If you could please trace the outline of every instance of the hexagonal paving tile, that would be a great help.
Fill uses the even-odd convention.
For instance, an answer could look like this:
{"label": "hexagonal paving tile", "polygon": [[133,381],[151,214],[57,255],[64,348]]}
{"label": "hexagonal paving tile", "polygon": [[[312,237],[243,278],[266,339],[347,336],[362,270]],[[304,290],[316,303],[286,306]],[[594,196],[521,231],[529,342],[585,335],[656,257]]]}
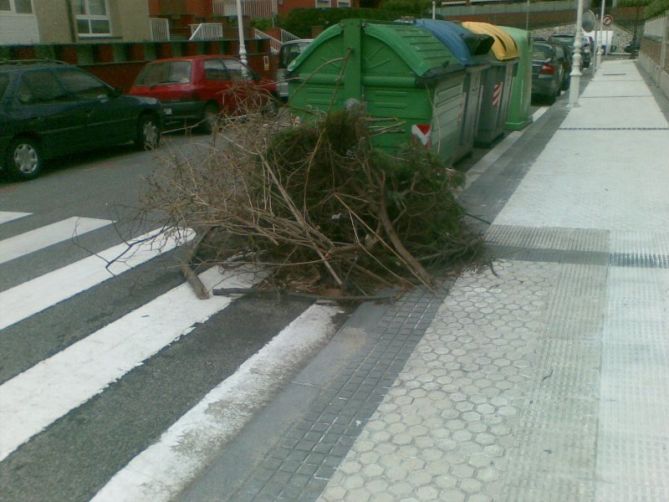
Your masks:
{"label": "hexagonal paving tile", "polygon": [[[460,277],[390,390],[324,493],[332,500],[333,489],[351,489],[346,494],[346,500],[355,500],[353,491],[363,488],[373,495],[372,500],[399,500],[406,499],[480,502],[491,501],[490,490],[497,489],[506,465],[505,451],[514,445],[512,432],[518,417],[522,396],[518,389],[526,384],[533,355],[531,342],[543,333],[545,311],[550,290],[554,287],[554,263],[523,263],[499,260],[495,262],[496,276],[486,269],[480,273],[468,272]],[[357,486],[359,476],[364,479],[364,486]]]}

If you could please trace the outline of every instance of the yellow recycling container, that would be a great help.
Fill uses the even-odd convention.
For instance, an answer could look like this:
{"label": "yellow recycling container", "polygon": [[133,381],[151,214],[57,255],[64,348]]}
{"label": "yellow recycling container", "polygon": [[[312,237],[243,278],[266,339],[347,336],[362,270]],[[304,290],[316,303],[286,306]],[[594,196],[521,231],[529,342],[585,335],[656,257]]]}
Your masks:
{"label": "yellow recycling container", "polygon": [[461,26],[475,33],[491,36],[495,40],[491,48],[491,66],[485,73],[483,80],[483,87],[481,108],[475,140],[477,144],[488,146],[504,133],[512,90],[513,79],[517,70],[519,52],[515,41],[507,32],[492,24],[480,22],[463,22]]}

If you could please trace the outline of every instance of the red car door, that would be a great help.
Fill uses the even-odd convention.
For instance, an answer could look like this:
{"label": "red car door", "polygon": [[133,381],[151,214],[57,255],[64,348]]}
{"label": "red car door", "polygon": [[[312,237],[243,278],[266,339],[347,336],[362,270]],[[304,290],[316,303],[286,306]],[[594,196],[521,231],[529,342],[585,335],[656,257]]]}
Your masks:
{"label": "red car door", "polygon": [[271,84],[273,86],[270,90],[270,84],[266,83],[260,82],[254,71],[237,60],[233,59],[224,59],[225,64],[231,84],[231,88],[234,89],[233,97],[235,102],[231,104],[234,113],[243,112],[249,110],[257,110],[266,105],[270,98],[273,90],[275,90],[275,84]]}
{"label": "red car door", "polygon": [[231,101],[229,97],[231,82],[225,65],[223,59],[217,58],[203,60],[201,71],[201,79],[198,79],[198,92],[201,100],[206,102],[215,101],[221,110],[228,114],[234,110],[230,108]]}

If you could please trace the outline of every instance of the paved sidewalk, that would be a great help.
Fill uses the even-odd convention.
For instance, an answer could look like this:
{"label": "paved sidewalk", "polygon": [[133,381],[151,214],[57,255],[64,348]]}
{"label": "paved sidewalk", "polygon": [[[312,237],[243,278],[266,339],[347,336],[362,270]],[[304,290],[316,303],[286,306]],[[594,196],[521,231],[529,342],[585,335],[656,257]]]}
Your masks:
{"label": "paved sidewalk", "polygon": [[[408,500],[473,501],[669,501],[669,295],[669,196],[669,124],[632,60],[605,62],[580,97],[580,107],[571,110],[538,156],[489,229],[486,237],[496,257],[493,268],[465,274],[455,283],[393,384],[320,495],[323,501]],[[490,207],[503,202],[490,199]]]}

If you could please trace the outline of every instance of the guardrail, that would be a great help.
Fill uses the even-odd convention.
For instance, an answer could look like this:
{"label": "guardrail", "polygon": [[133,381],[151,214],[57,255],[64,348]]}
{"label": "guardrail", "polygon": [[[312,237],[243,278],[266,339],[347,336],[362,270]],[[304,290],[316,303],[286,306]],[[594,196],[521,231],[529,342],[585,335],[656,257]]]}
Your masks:
{"label": "guardrail", "polygon": [[273,54],[278,54],[280,50],[282,45],[282,41],[256,28],[253,28],[253,32],[254,38],[259,39],[266,39],[269,41],[271,50]]}

